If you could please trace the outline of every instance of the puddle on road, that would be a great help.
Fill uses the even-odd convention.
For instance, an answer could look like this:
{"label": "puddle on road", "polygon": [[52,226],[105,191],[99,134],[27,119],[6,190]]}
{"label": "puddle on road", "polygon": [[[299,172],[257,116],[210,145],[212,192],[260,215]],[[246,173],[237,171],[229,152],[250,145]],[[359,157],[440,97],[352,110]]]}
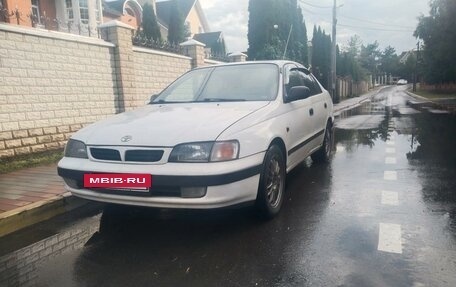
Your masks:
{"label": "puddle on road", "polygon": [[[408,164],[403,167],[417,173],[423,199],[430,211],[437,210],[444,215],[448,223],[448,227],[452,236],[456,237],[456,181],[454,177],[456,173],[456,116],[447,114],[435,114],[411,112],[405,105],[385,106],[385,98],[365,103],[352,110],[343,112],[336,120],[335,127],[335,137],[336,153],[355,153],[361,148],[366,146],[372,148],[378,145],[386,146],[386,142],[394,136],[396,148],[404,152],[395,155],[406,158]],[[404,114],[399,111],[406,111]]]}

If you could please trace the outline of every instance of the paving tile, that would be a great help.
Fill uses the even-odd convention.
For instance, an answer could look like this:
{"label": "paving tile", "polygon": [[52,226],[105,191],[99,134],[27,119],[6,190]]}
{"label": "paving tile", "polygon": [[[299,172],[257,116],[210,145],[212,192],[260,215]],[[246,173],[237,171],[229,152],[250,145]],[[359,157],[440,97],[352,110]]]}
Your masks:
{"label": "paving tile", "polygon": [[[45,200],[46,198],[35,196],[20,196],[18,199],[18,200],[32,202],[34,203],[40,201]],[[50,196],[48,197],[51,197],[56,196],[53,194]]]}
{"label": "paving tile", "polygon": [[18,206],[6,204],[4,204],[0,202],[0,210],[4,211],[3,212],[12,210],[18,208]]}
{"label": "paving tile", "polygon": [[0,198],[0,203],[3,204],[14,205],[18,207],[24,206],[31,203],[32,202],[26,201],[14,200],[10,199]]}
{"label": "paving tile", "polygon": [[20,198],[21,196],[22,195],[13,194],[5,193],[1,192],[0,195],[0,200],[3,199],[8,199],[15,200]]}
{"label": "paving tile", "polygon": [[63,181],[57,174],[56,164],[29,168],[14,172],[0,175],[0,212],[4,212],[10,210],[32,203],[53,197],[57,195],[65,193]]}
{"label": "paving tile", "polygon": [[33,196],[39,198],[44,199],[52,197],[56,196],[54,195],[56,194],[45,193],[29,192],[25,193],[24,192],[23,196]]}

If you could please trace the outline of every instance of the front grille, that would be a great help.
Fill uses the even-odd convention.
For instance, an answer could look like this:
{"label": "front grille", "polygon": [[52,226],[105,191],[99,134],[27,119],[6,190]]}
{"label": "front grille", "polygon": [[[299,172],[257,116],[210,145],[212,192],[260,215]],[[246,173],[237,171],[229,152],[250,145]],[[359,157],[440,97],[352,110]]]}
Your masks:
{"label": "front grille", "polygon": [[90,151],[93,158],[100,160],[118,161],[122,161],[121,160],[120,154],[118,150],[102,148],[90,148]]}
{"label": "front grille", "polygon": [[160,161],[165,151],[161,150],[127,150],[125,154],[125,161],[136,162],[156,162]]}

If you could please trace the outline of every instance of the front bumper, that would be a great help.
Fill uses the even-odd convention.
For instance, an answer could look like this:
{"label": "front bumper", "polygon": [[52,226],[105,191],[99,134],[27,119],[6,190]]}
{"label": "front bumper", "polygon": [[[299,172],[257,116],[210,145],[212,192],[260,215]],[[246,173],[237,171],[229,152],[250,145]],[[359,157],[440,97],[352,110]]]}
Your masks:
{"label": "front bumper", "polygon": [[[76,187],[65,184],[66,189],[79,197],[97,201],[121,204],[167,208],[186,208],[205,209],[225,207],[255,200],[257,195],[258,186],[264,153],[260,153],[249,157],[233,161],[220,163],[208,163],[198,164],[178,163],[159,165],[142,165],[95,162],[85,159],[65,158],[60,161],[58,167],[58,174],[66,180],[70,179],[78,183]],[[126,192],[101,192],[96,190],[84,188],[82,182],[85,173],[147,173],[152,174],[153,184],[150,192],[138,194]],[[185,187],[207,187],[205,196],[198,198],[182,198],[179,194],[179,189]]]}

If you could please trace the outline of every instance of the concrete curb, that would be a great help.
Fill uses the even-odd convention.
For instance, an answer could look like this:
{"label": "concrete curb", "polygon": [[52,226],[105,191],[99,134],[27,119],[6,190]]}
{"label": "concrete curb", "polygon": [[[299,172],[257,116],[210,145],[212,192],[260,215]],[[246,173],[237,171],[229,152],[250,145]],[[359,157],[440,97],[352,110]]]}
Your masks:
{"label": "concrete curb", "polygon": [[46,220],[58,215],[72,210],[82,206],[88,203],[86,200],[72,196],[68,191],[67,193],[43,200],[9,211],[0,214],[0,237],[11,233],[26,227]]}
{"label": "concrete curb", "polygon": [[[408,102],[407,104],[418,110],[426,112],[431,112],[439,114],[448,114],[452,113],[452,114],[456,113],[456,109],[452,106],[441,102],[426,98],[416,94],[410,91],[406,90],[405,92],[411,97],[419,101],[418,103]],[[426,104],[431,106],[431,110],[424,108],[423,109],[423,105],[427,105]],[[441,112],[438,111],[441,110]]]}
{"label": "concrete curb", "polygon": [[407,90],[405,92],[410,96],[414,98],[418,99],[425,102],[434,102],[432,101],[431,100],[426,98],[413,93],[414,92],[411,92]]}
{"label": "concrete curb", "polygon": [[368,101],[374,96],[384,89],[390,87],[388,86],[382,86],[384,87],[375,88],[371,91],[370,91],[363,95],[361,95],[356,98],[352,98],[345,100],[346,101],[348,101],[352,99],[358,99],[360,100],[356,101],[352,104],[351,104],[344,106],[341,105],[345,101],[343,101],[335,105],[335,106],[340,105],[342,106],[340,107],[335,107],[334,110],[334,115],[337,115],[346,110],[349,110],[354,108],[358,106],[362,103],[366,101]]}

